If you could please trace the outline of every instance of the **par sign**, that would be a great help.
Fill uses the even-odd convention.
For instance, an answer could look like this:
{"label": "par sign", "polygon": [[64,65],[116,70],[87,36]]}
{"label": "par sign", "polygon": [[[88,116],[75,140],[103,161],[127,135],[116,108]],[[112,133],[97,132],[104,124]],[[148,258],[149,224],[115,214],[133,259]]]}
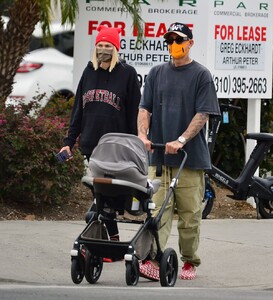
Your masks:
{"label": "par sign", "polygon": [[255,1],[251,0],[247,1],[225,0],[227,1],[211,1],[210,6],[209,21],[209,31],[208,50],[210,54],[207,58],[207,66],[211,71],[213,75],[218,97],[223,98],[271,98],[272,94],[272,1]]}

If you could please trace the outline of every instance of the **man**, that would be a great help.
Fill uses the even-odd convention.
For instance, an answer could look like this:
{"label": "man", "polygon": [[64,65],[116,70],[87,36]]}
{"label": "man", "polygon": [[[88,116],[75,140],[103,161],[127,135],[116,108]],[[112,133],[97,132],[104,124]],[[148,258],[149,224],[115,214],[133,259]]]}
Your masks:
{"label": "man", "polygon": [[[215,88],[211,74],[206,68],[191,58],[189,53],[194,44],[193,35],[190,29],[184,23],[173,23],[164,35],[170,54],[172,58],[170,62],[153,67],[147,77],[139,108],[138,119],[138,136],[145,144],[148,151],[151,151],[151,143],[162,143],[166,144],[161,177],[162,185],[152,199],[156,204],[155,216],[157,214],[164,200],[172,178],[175,177],[182,160],[182,154],[177,153],[180,148],[184,148],[188,155],[185,165],[180,175],[177,187],[174,191],[176,201],[169,201],[161,220],[161,227],[159,231],[159,238],[161,249],[165,248],[171,229],[172,218],[175,206],[178,214],[178,220],[179,246],[181,259],[184,263],[179,275],[179,279],[194,279],[196,275],[196,268],[200,265],[201,261],[197,253],[199,245],[200,227],[202,215],[202,201],[204,194],[204,170],[211,167],[210,157],[205,136],[206,124],[209,119],[209,115],[216,115],[220,114]],[[156,248],[155,242],[150,256],[155,259],[140,264],[140,275],[153,280],[159,280],[159,268],[156,259]],[[156,161],[156,156],[152,152],[149,171],[149,178],[154,179],[156,175],[156,164],[161,162]]]}

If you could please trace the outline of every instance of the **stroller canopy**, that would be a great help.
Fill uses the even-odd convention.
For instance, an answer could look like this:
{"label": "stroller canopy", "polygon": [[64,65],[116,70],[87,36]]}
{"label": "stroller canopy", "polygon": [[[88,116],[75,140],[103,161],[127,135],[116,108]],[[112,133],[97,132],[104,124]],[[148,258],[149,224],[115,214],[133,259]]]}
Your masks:
{"label": "stroller canopy", "polygon": [[136,183],[145,187],[147,186],[148,172],[148,157],[146,148],[144,144],[137,136],[128,134],[118,133],[107,133],[101,137],[90,158],[89,165],[92,177],[109,177]]}

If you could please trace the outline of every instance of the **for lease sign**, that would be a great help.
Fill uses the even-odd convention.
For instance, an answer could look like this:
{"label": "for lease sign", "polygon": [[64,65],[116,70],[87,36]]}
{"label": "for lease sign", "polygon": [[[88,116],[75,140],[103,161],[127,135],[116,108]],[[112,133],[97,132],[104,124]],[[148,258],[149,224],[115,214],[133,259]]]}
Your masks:
{"label": "for lease sign", "polygon": [[167,46],[164,42],[163,35],[171,23],[176,22],[186,23],[192,29],[195,43],[191,51],[191,57],[209,68],[213,76],[218,95],[222,98],[238,97],[243,98],[271,98],[272,78],[272,0],[261,1],[257,0],[238,1],[234,0],[165,0],[161,1],[155,0],[142,0],[140,15],[144,21],[144,36],[142,41],[137,41],[137,32],[133,25],[132,19],[120,2],[112,2],[105,0],[79,0],[79,17],[76,23],[74,58],[74,87],[76,87],[82,72],[93,52],[97,32],[96,28],[100,25],[112,26],[121,28],[121,42],[120,57],[136,68],[140,82],[142,86],[151,67],[170,60]]}
{"label": "for lease sign", "polygon": [[246,26],[244,25],[240,26],[222,25],[216,24],[215,28],[216,52],[215,69],[233,70],[237,69],[256,70],[264,70],[265,66],[265,48],[267,37],[267,26]]}
{"label": "for lease sign", "polygon": [[206,46],[207,36],[203,34],[208,32],[208,9],[206,1],[202,0],[143,0],[141,3],[141,16],[144,21],[144,33],[142,41],[137,41],[137,30],[134,28],[132,19],[124,7],[122,7],[120,1],[113,2],[105,0],[79,0],[79,17],[76,23],[74,58],[75,56],[74,71],[74,86],[76,86],[83,70],[91,56],[94,48],[95,38],[98,33],[96,29],[99,25],[103,25],[111,27],[115,26],[121,28],[121,40],[120,57],[128,63],[136,68],[141,85],[143,86],[146,77],[151,67],[155,65],[169,61],[170,57],[166,43],[164,43],[163,35],[167,30],[171,23],[176,22],[186,23],[193,31],[197,46],[192,48],[192,56],[201,63],[206,64]]}
{"label": "for lease sign", "polygon": [[207,58],[207,65],[213,74],[215,84],[218,96],[224,98],[228,97],[233,98],[271,98],[272,92],[272,1],[248,1],[227,0],[223,1],[210,1],[209,24],[209,29],[212,34],[209,35],[209,46],[208,50],[211,55]]}

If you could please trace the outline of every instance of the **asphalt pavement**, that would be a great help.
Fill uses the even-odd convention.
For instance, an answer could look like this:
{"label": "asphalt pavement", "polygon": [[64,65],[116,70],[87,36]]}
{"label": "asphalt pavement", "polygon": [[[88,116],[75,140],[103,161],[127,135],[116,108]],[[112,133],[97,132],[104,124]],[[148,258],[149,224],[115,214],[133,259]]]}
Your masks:
{"label": "asphalt pavement", "polygon": [[[190,281],[177,280],[175,287],[196,288],[230,288],[262,290],[273,291],[273,220],[225,219],[209,220],[202,220],[199,254],[203,262],[197,270],[197,279]],[[70,276],[70,252],[74,241],[85,227],[84,221],[0,221],[0,288],[5,285],[41,285],[74,286]],[[101,287],[126,287],[124,261],[104,264],[102,274],[95,286]],[[126,240],[134,235],[139,225],[131,224],[119,224],[121,239]],[[176,221],[174,221],[171,235],[167,246],[176,250],[178,254],[178,236],[176,228]],[[160,287],[160,283],[140,278],[138,287]],[[85,287],[90,284],[85,280],[79,285]],[[178,268],[181,268],[181,261]]]}

